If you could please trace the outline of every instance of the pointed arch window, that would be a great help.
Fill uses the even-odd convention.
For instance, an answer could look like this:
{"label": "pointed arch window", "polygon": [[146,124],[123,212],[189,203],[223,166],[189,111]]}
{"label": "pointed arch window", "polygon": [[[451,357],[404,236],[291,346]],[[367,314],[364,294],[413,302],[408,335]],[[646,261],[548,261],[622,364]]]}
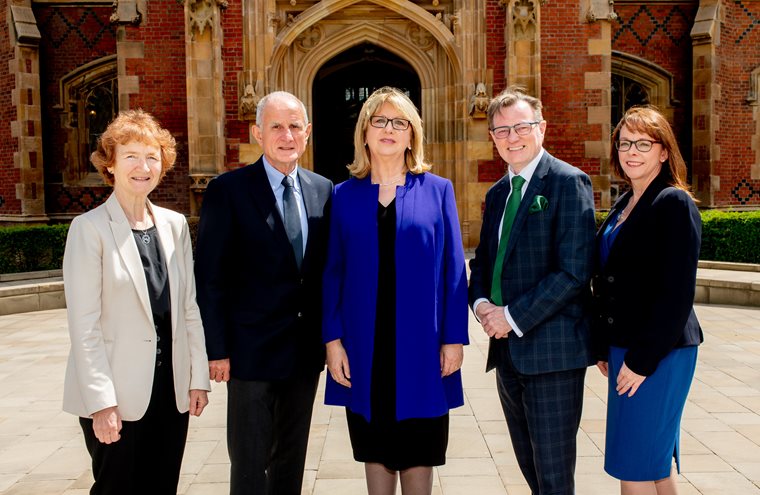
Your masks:
{"label": "pointed arch window", "polygon": [[673,96],[674,87],[672,74],[656,64],[635,56],[613,50],[611,65],[612,79],[611,96],[611,123],[614,128],[627,109],[635,105],[648,104],[656,105],[668,118],[672,117],[672,109],[680,103]]}
{"label": "pointed arch window", "polygon": [[116,55],[96,60],[80,67],[63,77],[60,84],[62,118],[64,127],[67,131],[67,140],[64,147],[65,163],[63,177],[65,185],[103,185],[101,177],[90,163],[89,156],[95,149],[99,136],[118,113],[118,87]]}

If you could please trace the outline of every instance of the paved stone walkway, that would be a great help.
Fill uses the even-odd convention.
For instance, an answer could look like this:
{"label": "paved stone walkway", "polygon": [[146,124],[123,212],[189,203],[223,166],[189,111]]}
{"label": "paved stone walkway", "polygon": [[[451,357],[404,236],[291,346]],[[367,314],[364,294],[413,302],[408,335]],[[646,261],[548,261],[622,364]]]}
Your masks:
{"label": "paved stone walkway", "polygon": [[[91,482],[88,457],[76,418],[60,411],[63,375],[68,348],[65,309],[0,316],[0,493],[11,495],[85,495]],[[760,309],[699,305],[696,310],[706,332],[706,344],[701,347],[696,377],[690,394],[682,427],[682,473],[679,479],[680,495],[707,494],[760,495]],[[440,495],[529,495],[513,455],[495,388],[495,375],[483,373],[487,340],[477,324],[471,320],[471,345],[466,348],[464,368],[466,405],[452,412],[447,464],[435,471],[434,493]],[[320,387],[314,414],[303,494],[322,495],[365,494],[362,466],[352,460],[343,410],[321,405],[323,393]],[[227,495],[229,466],[225,442],[225,386],[214,386],[210,405],[201,418],[192,418],[179,491],[187,495]],[[605,382],[595,368],[588,369],[577,471],[577,491],[578,495],[616,494],[617,482],[602,471],[605,417]]]}

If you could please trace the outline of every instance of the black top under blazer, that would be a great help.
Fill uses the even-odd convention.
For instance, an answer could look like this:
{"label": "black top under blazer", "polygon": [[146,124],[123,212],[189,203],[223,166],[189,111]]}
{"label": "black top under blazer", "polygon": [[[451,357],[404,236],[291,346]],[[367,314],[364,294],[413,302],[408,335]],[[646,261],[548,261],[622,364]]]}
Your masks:
{"label": "black top under blazer", "polygon": [[256,163],[222,174],[210,182],[204,196],[198,234],[196,264],[197,295],[205,332],[209,360],[230,358],[231,376],[238,379],[267,381],[286,378],[305,372],[318,372],[325,366],[324,346],[321,340],[321,284],[326,254],[329,203],[332,190],[332,182],[301,167],[298,171],[308,222],[307,244],[300,272],[261,158]]}
{"label": "black top under blazer", "polygon": [[[631,370],[639,375],[648,376],[654,373],[660,361],[675,348],[699,345],[703,340],[702,331],[693,309],[696,283],[696,273],[701,241],[701,217],[693,200],[686,192],[670,186],[659,177],[649,185],[620,229],[610,251],[606,264],[602,267],[597,253],[592,281],[594,315],[592,319],[592,332],[595,354],[599,360],[607,361],[609,345],[628,349],[624,361]],[[597,244],[608,223],[627,206],[632,194],[630,190],[618,200],[597,234]]]}

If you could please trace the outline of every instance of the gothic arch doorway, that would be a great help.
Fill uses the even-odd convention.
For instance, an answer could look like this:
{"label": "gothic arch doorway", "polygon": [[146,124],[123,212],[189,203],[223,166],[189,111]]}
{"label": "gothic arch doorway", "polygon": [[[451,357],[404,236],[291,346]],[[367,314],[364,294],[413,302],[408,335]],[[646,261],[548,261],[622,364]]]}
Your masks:
{"label": "gothic arch doorway", "polygon": [[391,52],[370,43],[364,43],[344,51],[326,62],[317,73],[312,86],[314,170],[337,184],[349,178],[346,166],[353,161],[353,134],[358,114],[364,101],[374,90],[383,86],[394,86],[406,91],[410,98],[421,112],[421,85],[419,77],[409,63]]}

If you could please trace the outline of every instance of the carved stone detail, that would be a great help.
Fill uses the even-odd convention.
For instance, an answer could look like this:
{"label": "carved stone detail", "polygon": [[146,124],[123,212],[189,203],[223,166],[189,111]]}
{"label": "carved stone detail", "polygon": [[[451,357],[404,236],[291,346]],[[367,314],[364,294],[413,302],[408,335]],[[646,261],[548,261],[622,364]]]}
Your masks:
{"label": "carved stone detail", "polygon": [[514,5],[512,13],[512,20],[514,27],[514,32],[518,39],[533,39],[534,37],[536,24],[536,15],[534,2],[530,0],[518,0]]}
{"label": "carved stone detail", "polygon": [[476,119],[483,119],[487,117],[487,111],[490,100],[490,98],[487,92],[486,86],[483,82],[479,82],[476,86],[475,90],[470,99],[469,108],[469,115]]}
{"label": "carved stone detail", "polygon": [[309,51],[319,44],[323,37],[323,33],[322,28],[318,25],[314,25],[303,32],[296,40],[296,46],[303,51]]}
{"label": "carved stone detail", "polygon": [[407,35],[408,39],[421,49],[425,51],[432,49],[435,43],[435,39],[427,30],[416,24],[410,24],[407,28]]}
{"label": "carved stone detail", "polygon": [[206,26],[212,27],[215,12],[217,7],[223,9],[227,8],[228,4],[227,0],[187,0],[190,19],[190,29],[197,29],[201,35],[205,30]]}
{"label": "carved stone detail", "polygon": [[263,81],[259,80],[254,82],[250,81],[245,83],[243,88],[243,92],[239,100],[239,114],[240,120],[244,120],[255,121],[256,117],[256,112],[257,106],[262,97],[263,89]]}

